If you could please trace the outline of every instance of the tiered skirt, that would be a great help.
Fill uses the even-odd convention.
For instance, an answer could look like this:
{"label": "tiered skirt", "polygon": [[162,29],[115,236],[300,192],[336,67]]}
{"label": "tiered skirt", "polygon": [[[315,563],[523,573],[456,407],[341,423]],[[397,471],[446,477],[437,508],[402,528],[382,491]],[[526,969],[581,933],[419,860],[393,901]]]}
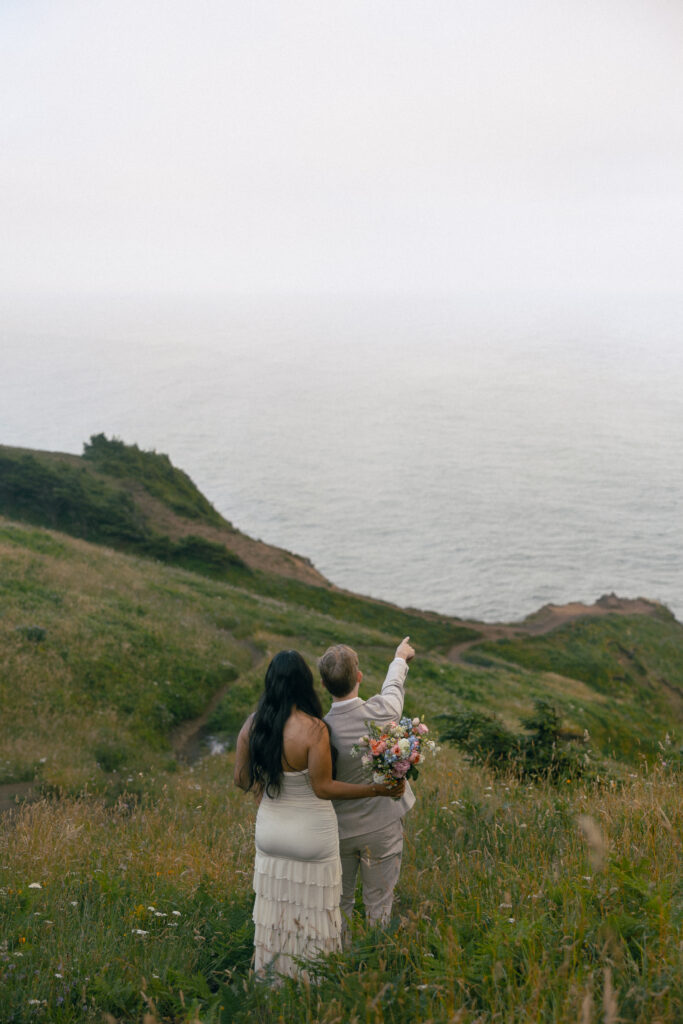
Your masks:
{"label": "tiered skirt", "polygon": [[337,951],[341,948],[341,918],[340,914],[341,870],[338,856],[325,861],[306,862],[270,856],[257,852],[254,875],[255,902],[253,916],[255,927],[254,969],[259,974],[298,976],[303,971],[297,960],[310,960],[321,954]]}
{"label": "tiered skirt", "polygon": [[256,826],[256,852],[253,882],[255,897],[253,916],[255,931],[254,969],[258,975],[276,982],[279,975],[295,977],[306,976],[304,961],[341,949],[341,865],[339,857],[336,816],[330,802],[318,799],[313,792],[306,772],[285,773],[280,796],[272,800],[264,795],[258,812]]}

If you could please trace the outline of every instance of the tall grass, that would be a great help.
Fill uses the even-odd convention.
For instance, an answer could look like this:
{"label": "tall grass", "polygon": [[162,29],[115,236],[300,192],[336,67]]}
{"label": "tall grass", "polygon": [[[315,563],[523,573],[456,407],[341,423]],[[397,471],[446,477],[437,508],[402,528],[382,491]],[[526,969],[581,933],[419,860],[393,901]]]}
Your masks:
{"label": "tall grass", "polygon": [[444,749],[432,771],[421,776],[417,805],[407,820],[406,847],[394,918],[386,929],[369,929],[359,915],[353,926],[353,949],[317,964],[317,984],[289,982],[276,991],[255,983],[250,967],[254,803],[230,787],[231,755],[209,758],[195,768],[145,779],[146,794],[109,807],[95,798],[43,802],[21,809],[5,824],[0,837],[0,986],[4,1023],[45,1020],[59,1024],[102,1020],[105,1012],[118,1021],[159,1021],[312,1022],[547,1022],[619,1020],[644,1024],[678,1022],[681,1003],[680,932],[683,904],[681,880],[681,781],[662,766],[636,773],[624,784],[554,787],[495,778],[463,764],[455,752]]}

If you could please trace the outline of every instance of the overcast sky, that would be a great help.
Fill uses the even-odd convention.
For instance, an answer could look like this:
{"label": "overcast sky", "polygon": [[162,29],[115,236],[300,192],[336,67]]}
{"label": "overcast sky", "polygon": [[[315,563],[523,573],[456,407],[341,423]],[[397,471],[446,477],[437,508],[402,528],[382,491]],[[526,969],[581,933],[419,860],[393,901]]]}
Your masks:
{"label": "overcast sky", "polygon": [[0,290],[5,292],[96,291],[180,292],[481,289],[500,287],[675,289],[683,282],[683,3],[679,0],[58,0],[0,0]]}

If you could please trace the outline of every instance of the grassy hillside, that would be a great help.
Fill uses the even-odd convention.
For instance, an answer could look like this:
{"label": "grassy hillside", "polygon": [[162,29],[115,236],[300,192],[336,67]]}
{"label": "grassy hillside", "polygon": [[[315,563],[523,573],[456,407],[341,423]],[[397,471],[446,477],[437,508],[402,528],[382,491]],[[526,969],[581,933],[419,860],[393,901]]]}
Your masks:
{"label": "grassy hillside", "polygon": [[305,559],[249,538],[221,517],[186,474],[172,465],[167,455],[146,451],[100,434],[85,444],[83,457],[0,446],[0,514],[130,552],[134,552],[225,580],[253,568],[323,586],[330,586]]}
{"label": "grassy hillside", "polygon": [[[574,625],[545,637],[471,646],[467,657],[487,664],[453,664],[446,656],[451,645],[469,634],[462,626],[264,574],[246,574],[241,586],[116,552],[50,532],[0,519],[0,627],[3,649],[0,691],[2,698],[0,783],[30,779],[36,770],[43,782],[73,790],[86,782],[98,789],[116,768],[140,770],[173,760],[176,729],[199,716],[215,698],[203,730],[229,741],[257,698],[266,661],[280,647],[299,647],[312,664],[326,646],[343,639],[359,649],[369,692],[380,682],[389,655],[398,638],[409,633],[420,652],[419,670],[409,691],[408,710],[436,717],[458,707],[489,708],[513,724],[531,711],[534,697],[551,697],[569,728],[590,733],[598,753],[637,762],[641,753],[652,757],[677,720],[672,687],[679,684],[683,629],[672,618],[614,617]],[[627,646],[639,665],[637,677],[625,676],[621,650]],[[584,670],[594,659],[601,668],[594,676]]]}
{"label": "grassy hillside", "polygon": [[168,456],[164,454],[142,450],[136,445],[127,445],[119,439],[107,439],[104,434],[91,436],[90,442],[84,445],[83,459],[103,474],[125,481],[140,482],[148,492],[181,516],[199,520],[218,526],[229,525],[199,490],[187,474],[173,466]]}
{"label": "grassy hillside", "polygon": [[681,656],[682,627],[671,614],[664,609],[656,617],[634,616],[575,621],[544,636],[531,636],[482,643],[475,648],[533,672],[585,684],[591,691],[592,701],[578,703],[578,693],[570,690],[555,701],[581,726],[588,729],[596,744],[617,758],[636,760],[639,753],[652,754],[657,752],[663,722],[669,722],[673,731],[679,730],[683,714],[683,660]]}
{"label": "grassy hillside", "polygon": [[[0,798],[32,788],[33,801],[0,820],[0,1021],[101,1022],[106,1012],[117,1021],[291,1021],[517,1021],[617,1020],[674,1024],[680,1004],[679,944],[683,902],[680,865],[682,789],[674,752],[681,723],[683,628],[666,612],[582,619],[542,636],[520,634],[492,643],[485,628],[401,609],[243,565],[183,568],[136,548],[125,551],[27,523],[0,517]],[[231,788],[231,740],[258,697],[267,661],[280,647],[298,647],[311,664],[328,644],[342,640],[357,647],[365,674],[364,694],[375,692],[397,641],[410,633],[419,655],[409,675],[407,711],[424,715],[438,731],[439,715],[463,708],[493,711],[511,728],[532,711],[535,696],[552,699],[568,732],[590,732],[599,779],[525,783],[472,766],[448,747],[418,781],[419,802],[410,817],[396,919],[383,934],[356,923],[352,952],[322,965],[319,986],[288,985],[276,995],[254,984],[249,973],[253,802]],[[54,457],[44,460],[53,487],[73,493],[77,473],[93,508],[127,508],[138,530],[137,482],[83,468],[84,460]],[[208,734],[227,742],[228,752],[188,764]],[[42,458],[12,451],[10,462]]]}

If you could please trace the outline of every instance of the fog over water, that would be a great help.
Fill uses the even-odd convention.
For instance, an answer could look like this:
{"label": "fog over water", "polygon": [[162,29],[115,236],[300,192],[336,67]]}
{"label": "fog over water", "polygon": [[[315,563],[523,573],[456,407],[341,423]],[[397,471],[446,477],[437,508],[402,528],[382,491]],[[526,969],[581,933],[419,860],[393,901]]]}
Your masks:
{"label": "fog over water", "polygon": [[88,436],[99,431],[164,452],[189,474],[225,516],[247,533],[307,556],[337,585],[407,605],[489,620],[521,618],[547,601],[592,600],[607,592],[661,599],[683,619],[683,555],[679,539],[683,490],[683,300],[671,295],[429,297],[355,295],[291,299],[56,301],[43,305],[6,302],[2,310],[0,443],[78,453]]}

